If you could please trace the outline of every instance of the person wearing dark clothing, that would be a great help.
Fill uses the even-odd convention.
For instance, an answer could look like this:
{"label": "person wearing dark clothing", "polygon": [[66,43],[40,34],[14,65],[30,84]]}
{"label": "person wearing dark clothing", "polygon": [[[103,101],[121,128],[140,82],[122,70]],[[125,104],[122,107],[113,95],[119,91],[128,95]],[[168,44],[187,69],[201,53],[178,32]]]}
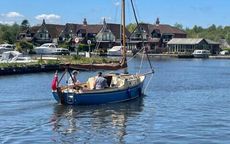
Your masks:
{"label": "person wearing dark clothing", "polygon": [[98,76],[95,81],[94,88],[95,89],[103,89],[107,87],[108,87],[107,80],[103,77],[101,71],[100,73],[99,71]]}

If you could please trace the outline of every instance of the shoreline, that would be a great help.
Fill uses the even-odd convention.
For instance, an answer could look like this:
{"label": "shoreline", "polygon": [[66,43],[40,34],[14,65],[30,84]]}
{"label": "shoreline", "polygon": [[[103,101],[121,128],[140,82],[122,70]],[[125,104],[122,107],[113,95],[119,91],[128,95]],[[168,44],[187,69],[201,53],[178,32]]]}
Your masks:
{"label": "shoreline", "polygon": [[[191,56],[193,55],[186,55],[172,54],[148,54],[149,57],[154,58],[185,58],[192,59],[195,58]],[[230,59],[230,55],[211,55],[213,56],[209,56],[209,59]],[[143,54],[138,54],[137,56],[141,57]],[[146,55],[145,56],[146,58]]]}
{"label": "shoreline", "polygon": [[[9,62],[8,64],[10,65],[7,67],[0,67],[0,76],[9,75],[21,74],[34,73],[46,72],[50,72],[58,70],[63,71],[67,65],[65,64],[36,64],[30,65],[30,63],[24,63],[23,66],[14,66],[13,64],[11,67]],[[188,55],[184,55],[184,57],[179,57],[179,55],[177,54],[148,54],[150,58],[165,59],[173,58],[178,59],[184,58],[187,59],[195,59],[193,58],[192,58]],[[215,56],[209,56],[209,59],[230,59],[230,55],[217,55]],[[84,69],[79,67],[78,71],[79,70],[83,70],[81,71],[90,70],[97,70],[95,69]],[[141,57],[142,57],[143,54],[139,54],[136,56]],[[145,57],[147,56],[145,55],[144,55]]]}

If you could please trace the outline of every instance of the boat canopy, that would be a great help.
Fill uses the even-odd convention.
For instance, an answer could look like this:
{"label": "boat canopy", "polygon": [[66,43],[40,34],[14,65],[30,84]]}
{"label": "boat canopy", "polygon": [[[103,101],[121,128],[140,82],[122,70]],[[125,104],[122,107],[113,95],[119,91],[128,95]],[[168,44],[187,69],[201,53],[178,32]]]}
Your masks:
{"label": "boat canopy", "polygon": [[6,51],[8,52],[4,52],[2,55],[1,61],[10,61],[18,58],[19,57],[23,56],[22,53],[21,53],[17,51]]}
{"label": "boat canopy", "polygon": [[122,46],[115,46],[110,49],[107,51],[121,51],[122,50]]}

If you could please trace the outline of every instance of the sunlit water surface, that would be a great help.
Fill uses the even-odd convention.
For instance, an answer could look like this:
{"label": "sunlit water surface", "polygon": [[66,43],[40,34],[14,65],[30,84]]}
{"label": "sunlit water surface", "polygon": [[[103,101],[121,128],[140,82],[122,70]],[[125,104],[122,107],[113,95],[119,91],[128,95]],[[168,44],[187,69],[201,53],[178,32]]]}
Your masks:
{"label": "sunlit water surface", "polygon": [[[155,68],[155,73],[150,83],[145,92],[145,96],[132,101],[116,104],[92,106],[64,106],[58,105],[52,96],[50,88],[53,73],[45,73],[5,76],[0,76],[0,143],[6,143],[93,143],[128,143],[132,144],[137,143],[165,143],[169,144],[190,143],[208,144],[217,143],[230,143],[230,60],[213,60],[209,59],[205,60],[197,59],[152,59],[152,63]],[[140,59],[137,58],[129,63],[129,70],[132,74],[138,72],[141,63]],[[80,81],[84,81],[89,76],[93,76],[97,72],[81,72],[79,76]],[[144,59],[142,72],[147,72],[149,68],[147,61]],[[146,80],[146,85],[150,78],[149,76]]]}

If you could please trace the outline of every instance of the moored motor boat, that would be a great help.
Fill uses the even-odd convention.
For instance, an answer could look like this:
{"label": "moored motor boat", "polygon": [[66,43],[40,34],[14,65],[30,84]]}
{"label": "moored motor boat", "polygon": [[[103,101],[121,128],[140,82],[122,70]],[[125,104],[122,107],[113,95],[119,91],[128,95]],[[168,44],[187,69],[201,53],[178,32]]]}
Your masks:
{"label": "moored motor boat", "polygon": [[8,44],[1,44],[0,47],[0,54],[1,54],[8,51],[13,51],[15,47],[14,45]]}
{"label": "moored motor boat", "polygon": [[122,56],[122,46],[115,46],[113,47],[107,51],[107,55],[110,56]]}
{"label": "moored motor boat", "polygon": [[31,57],[27,56],[25,56],[21,53],[17,51],[6,51],[8,52],[4,52],[2,55],[1,60],[0,58],[0,63],[24,63],[35,62],[35,60],[32,60]]}
{"label": "moored motor boat", "polygon": [[206,50],[196,50],[191,54],[196,58],[208,58],[210,54],[210,51]]}
{"label": "moored motor boat", "polygon": [[60,55],[69,55],[70,53],[68,49],[64,48],[59,48],[57,44],[53,43],[46,43],[42,45],[38,47],[37,47],[34,49],[36,54],[53,55],[51,54]]}

